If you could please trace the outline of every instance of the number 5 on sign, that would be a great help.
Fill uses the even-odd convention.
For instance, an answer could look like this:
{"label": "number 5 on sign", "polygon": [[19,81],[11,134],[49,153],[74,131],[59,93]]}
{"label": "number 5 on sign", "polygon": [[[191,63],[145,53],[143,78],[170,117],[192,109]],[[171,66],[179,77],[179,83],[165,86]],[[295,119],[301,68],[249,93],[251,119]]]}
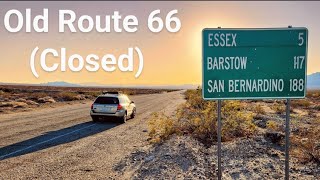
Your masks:
{"label": "number 5 on sign", "polygon": [[299,46],[302,46],[304,42],[304,37],[303,39],[304,33],[299,33]]}

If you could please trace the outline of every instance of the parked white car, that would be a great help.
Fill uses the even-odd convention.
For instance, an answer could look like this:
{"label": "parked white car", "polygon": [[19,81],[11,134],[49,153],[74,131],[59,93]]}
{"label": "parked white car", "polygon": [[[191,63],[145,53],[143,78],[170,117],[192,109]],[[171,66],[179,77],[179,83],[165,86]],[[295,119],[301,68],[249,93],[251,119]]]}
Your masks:
{"label": "parked white car", "polygon": [[136,107],[133,101],[130,100],[127,95],[124,94],[120,92],[106,92],[101,95],[97,97],[93,104],[91,105],[91,109],[90,114],[92,118],[93,121],[97,121],[101,119],[111,118],[115,118],[121,122],[121,123],[125,123],[128,118],[134,118],[136,114]]}

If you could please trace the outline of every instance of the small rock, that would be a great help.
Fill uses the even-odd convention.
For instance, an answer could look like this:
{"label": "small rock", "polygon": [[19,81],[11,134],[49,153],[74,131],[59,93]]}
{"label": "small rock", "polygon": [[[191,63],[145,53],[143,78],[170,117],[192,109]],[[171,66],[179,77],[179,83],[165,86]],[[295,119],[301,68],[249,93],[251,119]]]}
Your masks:
{"label": "small rock", "polygon": [[278,153],[273,151],[272,153],[271,151],[271,156],[277,158],[279,158],[279,154]]}
{"label": "small rock", "polygon": [[75,99],[80,100],[85,100],[86,99],[85,95],[81,94],[79,94],[75,96]]}
{"label": "small rock", "polygon": [[279,174],[275,174],[271,176],[275,179],[280,179],[282,176]]}
{"label": "small rock", "polygon": [[55,103],[56,101],[52,98],[49,96],[45,96],[47,97],[40,98],[39,97],[37,101],[40,103]]}
{"label": "small rock", "polygon": [[38,103],[31,100],[27,100],[26,103],[29,105],[38,105]]}
{"label": "small rock", "polygon": [[13,107],[11,106],[13,105],[8,102],[0,102],[0,107]]}
{"label": "small rock", "polygon": [[302,138],[301,141],[302,145],[303,144],[307,143],[309,139],[307,138]]}
{"label": "small rock", "polygon": [[10,102],[11,106],[14,108],[24,108],[28,106],[26,103],[22,102]]}
{"label": "small rock", "polygon": [[152,155],[145,158],[146,163],[147,162],[148,162],[152,161],[155,157]]}
{"label": "small rock", "polygon": [[272,163],[267,163],[266,166],[271,169],[274,170],[274,167]]}
{"label": "small rock", "polygon": [[19,98],[15,101],[18,102],[25,102],[25,104],[27,100],[23,98]]}
{"label": "small rock", "polygon": [[256,125],[261,128],[266,128],[266,121],[262,120],[257,120],[253,123]]}

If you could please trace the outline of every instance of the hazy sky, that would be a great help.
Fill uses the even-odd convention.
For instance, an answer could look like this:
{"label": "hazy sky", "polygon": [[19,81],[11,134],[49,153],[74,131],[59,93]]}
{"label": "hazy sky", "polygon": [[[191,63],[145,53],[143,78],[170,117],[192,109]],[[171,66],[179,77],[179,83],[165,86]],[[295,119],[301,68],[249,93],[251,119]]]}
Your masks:
{"label": "hazy sky", "polygon": [[[211,27],[238,28],[285,27],[289,25],[300,27],[307,27],[309,31],[308,62],[308,74],[320,71],[320,25],[319,21],[320,13],[320,2],[270,2],[0,2],[0,82],[17,83],[40,83],[52,81],[65,81],[75,83],[86,83],[136,85],[160,85],[201,84],[201,32],[203,28]],[[101,56],[110,53],[117,55],[126,52],[128,47],[135,46],[139,47],[143,52],[145,66],[139,79],[134,77],[135,73],[115,71],[111,73],[101,70],[97,72],[88,72],[84,69],[80,72],[49,72],[39,71],[40,78],[35,78],[31,72],[29,61],[31,52],[37,45],[41,49],[66,47],[68,56],[75,53],[85,56],[92,53]],[[98,33],[94,32],[86,33],[58,33],[58,10],[70,9],[76,12],[78,17],[84,14],[92,15],[109,15],[118,10],[122,16],[131,14],[136,16],[139,21],[138,31],[134,33]],[[26,8],[31,8],[33,16],[39,14],[43,8],[49,8],[49,33],[27,33],[23,32],[15,33],[8,33],[4,27],[3,22],[4,14],[11,9],[17,9],[24,13]],[[177,9],[182,25],[181,30],[177,33],[169,33],[164,30],[159,33],[151,33],[146,26],[149,13],[157,9],[161,10],[162,17],[173,9]],[[50,59],[50,63],[58,60]]]}

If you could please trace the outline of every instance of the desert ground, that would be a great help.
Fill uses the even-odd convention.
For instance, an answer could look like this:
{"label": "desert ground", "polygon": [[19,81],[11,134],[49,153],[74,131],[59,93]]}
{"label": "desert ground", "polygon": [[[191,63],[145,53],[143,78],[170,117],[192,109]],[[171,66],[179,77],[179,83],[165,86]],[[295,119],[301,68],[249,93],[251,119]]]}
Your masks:
{"label": "desert ground", "polygon": [[[89,115],[90,106],[94,98],[101,90],[89,90],[66,88],[53,88],[41,89],[14,87],[0,87],[0,98],[2,106],[0,106],[0,179],[216,179],[217,166],[216,125],[216,101],[203,101],[199,90],[176,91],[162,90],[138,90],[128,93],[137,106],[137,116],[123,125],[116,122],[92,122]],[[223,179],[284,179],[284,134],[285,100],[247,100],[245,101],[223,101],[222,118],[222,161]],[[308,91],[306,99],[291,101],[291,124],[290,179],[320,179],[320,144],[319,140],[320,110],[320,91]],[[25,102],[22,106],[7,105],[8,102]],[[55,101],[42,102],[39,98],[49,99],[49,97]],[[29,104],[28,100],[38,103]],[[85,98],[74,98],[79,95]],[[41,96],[36,95],[41,92]]]}
{"label": "desert ground", "polygon": [[157,93],[170,92],[175,90],[169,89],[159,89],[117,88],[88,87],[64,87],[42,86],[13,85],[0,85],[0,113],[11,113],[25,111],[34,110],[35,108],[52,107],[59,106],[65,104],[71,104],[77,101],[93,100],[104,91],[120,91],[124,93],[129,95],[146,94],[153,94]]}

